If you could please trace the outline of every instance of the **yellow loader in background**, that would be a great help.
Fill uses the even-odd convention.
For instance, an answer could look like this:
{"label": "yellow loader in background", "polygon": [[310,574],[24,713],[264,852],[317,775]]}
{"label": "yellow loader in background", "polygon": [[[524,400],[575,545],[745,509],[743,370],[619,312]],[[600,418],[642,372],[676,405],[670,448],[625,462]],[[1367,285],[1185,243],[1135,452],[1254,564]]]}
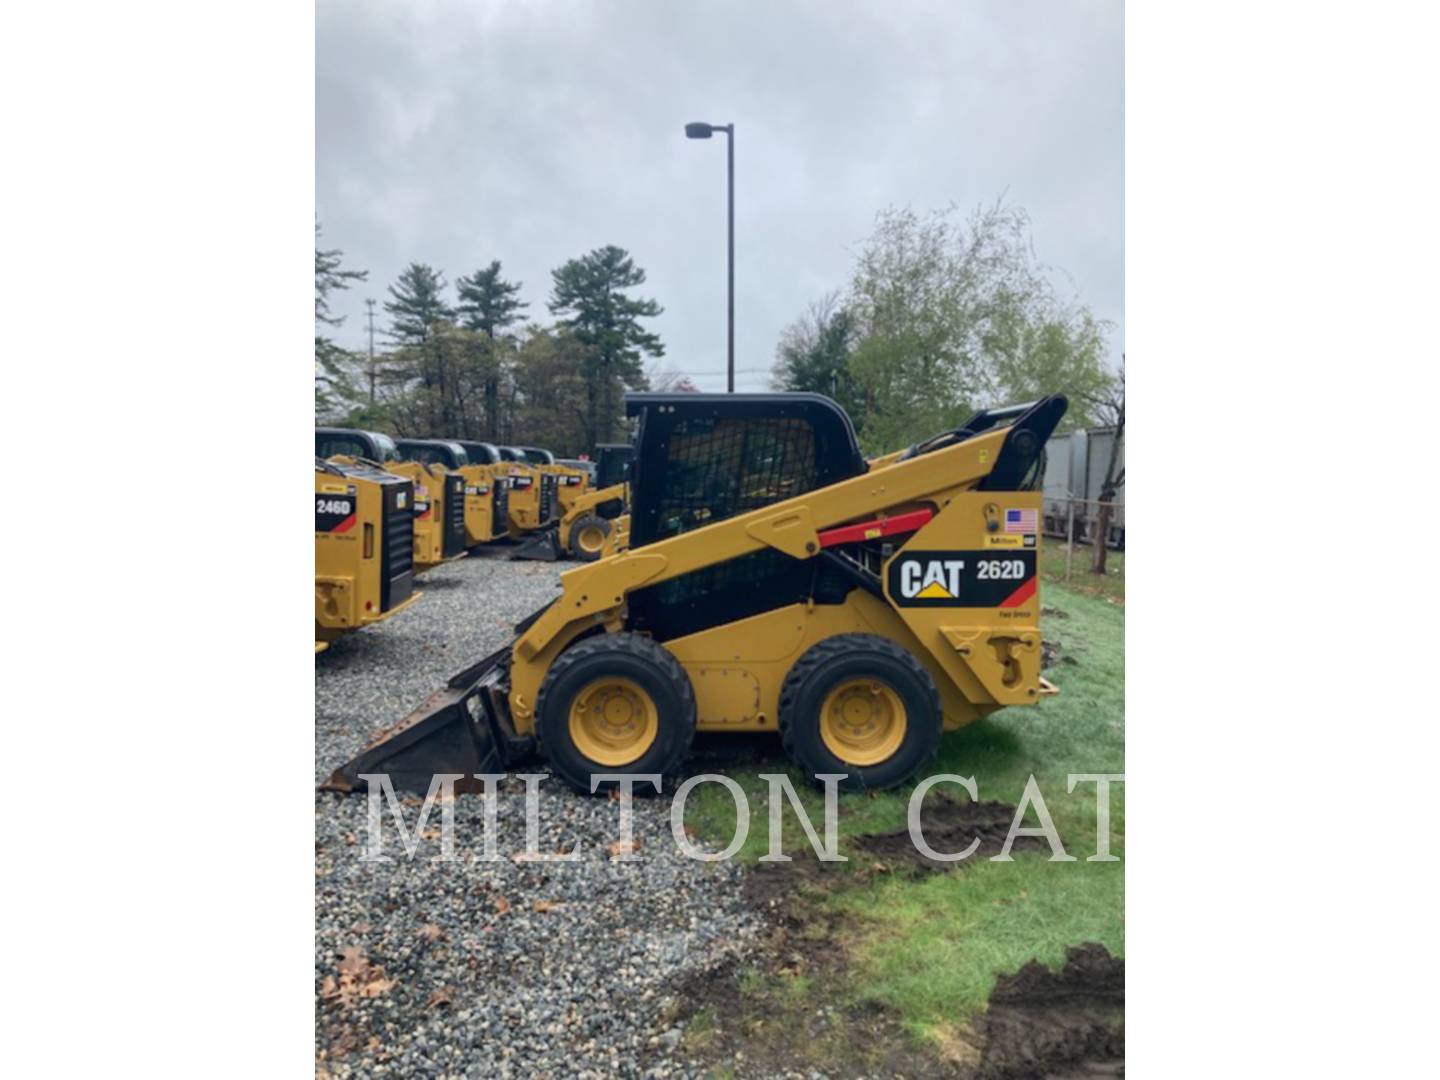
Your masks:
{"label": "yellow loader in background", "polygon": [[628,519],[625,515],[626,488],[624,475],[634,449],[628,444],[602,444],[597,447],[595,486],[577,484],[567,489],[574,493],[566,496],[562,487],[560,520],[514,553],[513,557],[553,561],[567,556],[581,562],[591,562],[624,548],[628,531]]}
{"label": "yellow loader in background", "polygon": [[410,480],[413,486],[414,532],[414,572],[418,575],[440,564],[463,556],[465,552],[463,477],[441,466],[405,459],[395,439],[381,433],[352,429],[316,428],[316,457],[343,463],[369,463],[383,470]]}
{"label": "yellow loader in background", "polygon": [[316,653],[321,651],[340,635],[388,618],[414,603],[422,595],[413,589],[413,517],[410,482],[373,465],[359,462],[341,463],[315,459],[315,631]]}
{"label": "yellow loader in background", "polygon": [[683,769],[695,731],[775,732],[788,755],[809,775],[838,774],[843,789],[884,789],[904,782],[933,759],[942,735],[1007,706],[1034,705],[1055,689],[1042,677],[1038,551],[1044,446],[1068,407],[1064,396],[978,412],[962,425],[872,464],[861,455],[850,420],[835,402],[815,394],[634,394],[625,400],[639,427],[630,478],[630,547],[562,574],[562,595],[518,624],[512,642],[468,668],[326,782],[330,791],[364,790],[363,774],[388,774],[395,789],[425,793],[437,773],[462,774],[459,790],[481,790],[476,774],[496,773],[538,750],[556,773],[582,792],[609,791],[620,773],[674,776]]}
{"label": "yellow loader in background", "polygon": [[508,537],[508,477],[502,474],[502,464],[495,448],[487,444],[438,439],[398,439],[397,444],[401,456],[430,465],[438,466],[463,477],[463,546],[467,550]]}

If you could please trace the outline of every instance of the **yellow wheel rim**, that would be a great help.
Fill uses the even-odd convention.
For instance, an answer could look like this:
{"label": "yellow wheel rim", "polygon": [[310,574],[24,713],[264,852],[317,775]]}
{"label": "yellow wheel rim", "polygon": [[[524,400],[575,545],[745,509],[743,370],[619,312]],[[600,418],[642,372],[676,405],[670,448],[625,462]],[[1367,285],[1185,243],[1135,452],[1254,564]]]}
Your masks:
{"label": "yellow wheel rim", "polygon": [[598,526],[591,525],[583,528],[579,531],[577,541],[581,549],[587,553],[593,553],[601,551],[604,546],[606,535],[604,530]]}
{"label": "yellow wheel rim", "polygon": [[857,766],[871,766],[887,760],[898,750],[904,739],[907,725],[906,710],[898,694],[888,685],[873,679],[862,678],[844,681],[833,688],[823,701],[820,711],[820,735],[827,749],[844,763]]}
{"label": "yellow wheel rim", "polygon": [[599,765],[616,767],[630,764],[644,755],[655,741],[658,728],[658,712],[650,695],[633,680],[616,676],[606,676],[588,683],[572,701],[569,717],[569,733],[574,744],[585,757]]}

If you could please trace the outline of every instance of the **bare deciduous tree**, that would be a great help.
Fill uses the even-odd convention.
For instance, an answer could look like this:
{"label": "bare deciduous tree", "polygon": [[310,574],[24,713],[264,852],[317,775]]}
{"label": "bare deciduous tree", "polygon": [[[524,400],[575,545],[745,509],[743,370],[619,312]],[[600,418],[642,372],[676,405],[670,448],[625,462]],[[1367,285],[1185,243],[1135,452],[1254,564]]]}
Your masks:
{"label": "bare deciduous tree", "polygon": [[1086,396],[1099,423],[1114,430],[1110,452],[1101,486],[1096,531],[1092,541],[1093,547],[1091,573],[1102,576],[1106,571],[1107,546],[1106,541],[1113,514],[1115,497],[1125,483],[1125,469],[1120,463],[1125,427],[1125,384],[1124,361],[1117,375],[1101,393]]}

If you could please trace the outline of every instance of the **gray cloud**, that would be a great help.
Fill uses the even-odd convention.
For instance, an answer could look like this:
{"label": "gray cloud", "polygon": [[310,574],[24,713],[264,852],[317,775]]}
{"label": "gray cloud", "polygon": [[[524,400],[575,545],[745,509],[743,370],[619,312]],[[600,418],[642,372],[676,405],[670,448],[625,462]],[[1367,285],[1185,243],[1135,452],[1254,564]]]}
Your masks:
{"label": "gray cloud", "polygon": [[319,0],[317,7],[317,210],[327,245],[345,249],[347,265],[370,270],[371,280],[339,298],[341,344],[364,344],[364,297],[384,298],[386,286],[412,258],[439,266],[451,280],[497,257],[523,283],[531,314],[544,317],[552,267],[595,246],[613,242],[630,250],[649,275],[648,290],[667,310],[656,322],[671,367],[693,374],[703,389],[724,389],[724,143],[686,141],[681,126],[694,119],[737,124],[737,382],[741,389],[763,389],[779,332],[810,300],[847,282],[853,250],[884,205],[969,206],[1006,195],[1031,213],[1037,254],[1057,270],[1057,283],[1115,324],[1110,352],[1118,362],[1123,342],[1123,6],[1116,0],[1050,0],[679,2],[672,0],[504,3]]}

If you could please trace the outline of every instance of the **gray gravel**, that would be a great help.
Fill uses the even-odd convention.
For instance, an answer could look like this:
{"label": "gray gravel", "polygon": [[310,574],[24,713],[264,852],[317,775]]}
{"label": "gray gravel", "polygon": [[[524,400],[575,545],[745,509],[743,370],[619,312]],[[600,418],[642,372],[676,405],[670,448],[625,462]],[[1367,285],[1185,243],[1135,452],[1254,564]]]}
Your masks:
{"label": "gray gravel", "polygon": [[[361,862],[366,834],[366,798],[316,795],[316,910],[317,1048],[319,1073],[331,1076],[687,1076],[699,1073],[678,1057],[683,1024],[674,1017],[673,987],[750,945],[758,924],[741,903],[736,866],[685,860],[672,845],[666,800],[636,800],[634,828],[641,862],[613,862],[607,849],[619,836],[619,803],[574,795],[554,778],[542,784],[540,851],[580,850],[581,860],[572,864],[541,864],[512,858],[524,847],[523,786],[512,780],[499,798],[499,862],[481,862],[482,801],[465,795],[455,802],[458,863],[437,862],[439,839],[427,837],[409,860],[387,824],[387,864]],[[465,559],[434,570],[421,580],[425,596],[406,613],[339,641],[316,661],[316,777],[321,779],[463,667],[509,640],[512,625],[556,595],[563,564],[519,563],[492,557]],[[522,771],[544,772],[537,762]]]}

